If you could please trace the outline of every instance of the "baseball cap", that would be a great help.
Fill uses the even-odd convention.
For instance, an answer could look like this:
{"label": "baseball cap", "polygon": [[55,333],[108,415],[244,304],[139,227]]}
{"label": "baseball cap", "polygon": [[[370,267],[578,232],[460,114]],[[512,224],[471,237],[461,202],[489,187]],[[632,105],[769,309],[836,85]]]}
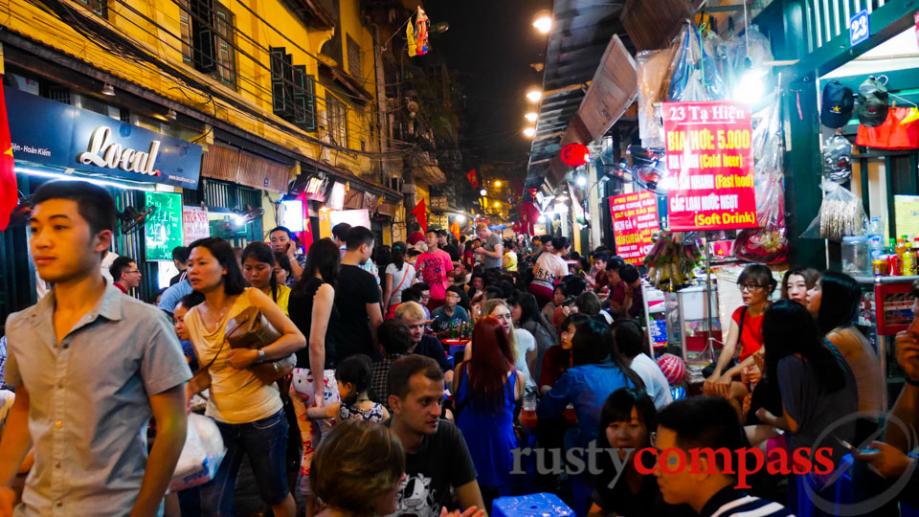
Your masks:
{"label": "baseball cap", "polygon": [[886,80],[882,81],[872,75],[860,85],[857,100],[856,113],[861,124],[870,127],[876,127],[882,124],[887,117],[888,109],[888,93],[886,87]]}
{"label": "baseball cap", "polygon": [[835,129],[845,126],[851,118],[853,111],[855,98],[852,90],[839,82],[834,80],[826,83],[823,89],[821,101],[820,121],[824,126]]}

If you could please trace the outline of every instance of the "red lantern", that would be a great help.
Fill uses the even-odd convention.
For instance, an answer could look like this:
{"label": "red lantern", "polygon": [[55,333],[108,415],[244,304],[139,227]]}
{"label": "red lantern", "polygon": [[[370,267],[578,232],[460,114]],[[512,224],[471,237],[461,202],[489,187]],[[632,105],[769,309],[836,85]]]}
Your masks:
{"label": "red lantern", "polygon": [[560,160],[566,165],[573,168],[586,164],[589,159],[589,151],[587,147],[580,143],[569,143],[562,147],[560,153]]}

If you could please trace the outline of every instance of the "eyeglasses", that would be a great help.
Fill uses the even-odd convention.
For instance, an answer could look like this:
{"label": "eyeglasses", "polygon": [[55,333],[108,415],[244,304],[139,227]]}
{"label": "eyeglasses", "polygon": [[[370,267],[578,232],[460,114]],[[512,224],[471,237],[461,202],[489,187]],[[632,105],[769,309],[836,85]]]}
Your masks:
{"label": "eyeglasses", "polygon": [[755,284],[738,284],[739,289],[742,291],[751,291],[763,289],[766,287],[761,285]]}

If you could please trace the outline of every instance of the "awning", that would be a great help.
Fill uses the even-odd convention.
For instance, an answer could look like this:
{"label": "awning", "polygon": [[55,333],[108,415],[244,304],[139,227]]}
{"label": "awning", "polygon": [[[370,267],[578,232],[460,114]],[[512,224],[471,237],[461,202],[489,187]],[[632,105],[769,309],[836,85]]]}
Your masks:
{"label": "awning", "polygon": [[554,4],[553,15],[554,25],[548,41],[543,80],[543,96],[537,124],[537,133],[531,146],[528,168],[528,183],[533,183],[533,179],[546,176],[553,159],[557,159],[563,135],[589,89],[592,80],[614,34],[626,34],[619,17],[625,0],[557,0]]}
{"label": "awning", "polygon": [[693,8],[702,2],[697,0],[627,0],[622,11],[622,22],[636,51],[643,50],[659,49],[669,46],[684,21],[692,17]]}
{"label": "awning", "polygon": [[[637,64],[619,37],[614,35],[610,40],[597,68],[590,86],[577,112],[571,119],[560,141],[561,146],[574,142],[586,144],[599,139],[617,122],[635,101],[638,95]],[[560,161],[558,157],[554,157],[550,163],[550,180],[558,183],[568,170]]]}
{"label": "awning", "polygon": [[209,147],[203,158],[201,174],[205,177],[223,180],[251,187],[282,193],[287,191],[291,167],[253,154],[233,147],[215,144]]}

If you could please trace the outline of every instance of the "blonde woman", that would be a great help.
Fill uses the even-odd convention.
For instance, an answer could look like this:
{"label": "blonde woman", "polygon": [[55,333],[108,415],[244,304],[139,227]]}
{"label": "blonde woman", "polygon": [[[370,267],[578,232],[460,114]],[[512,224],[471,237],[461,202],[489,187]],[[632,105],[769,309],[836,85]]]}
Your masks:
{"label": "blonde woman", "polygon": [[[485,301],[482,313],[486,317],[491,317],[497,320],[508,335],[515,362],[515,368],[523,374],[526,386],[536,387],[531,372],[536,372],[535,363],[537,354],[535,339],[529,331],[522,329],[514,329],[511,310],[506,301],[496,298]],[[472,347],[474,343],[470,342],[466,347],[463,360],[469,361],[472,357]]]}

